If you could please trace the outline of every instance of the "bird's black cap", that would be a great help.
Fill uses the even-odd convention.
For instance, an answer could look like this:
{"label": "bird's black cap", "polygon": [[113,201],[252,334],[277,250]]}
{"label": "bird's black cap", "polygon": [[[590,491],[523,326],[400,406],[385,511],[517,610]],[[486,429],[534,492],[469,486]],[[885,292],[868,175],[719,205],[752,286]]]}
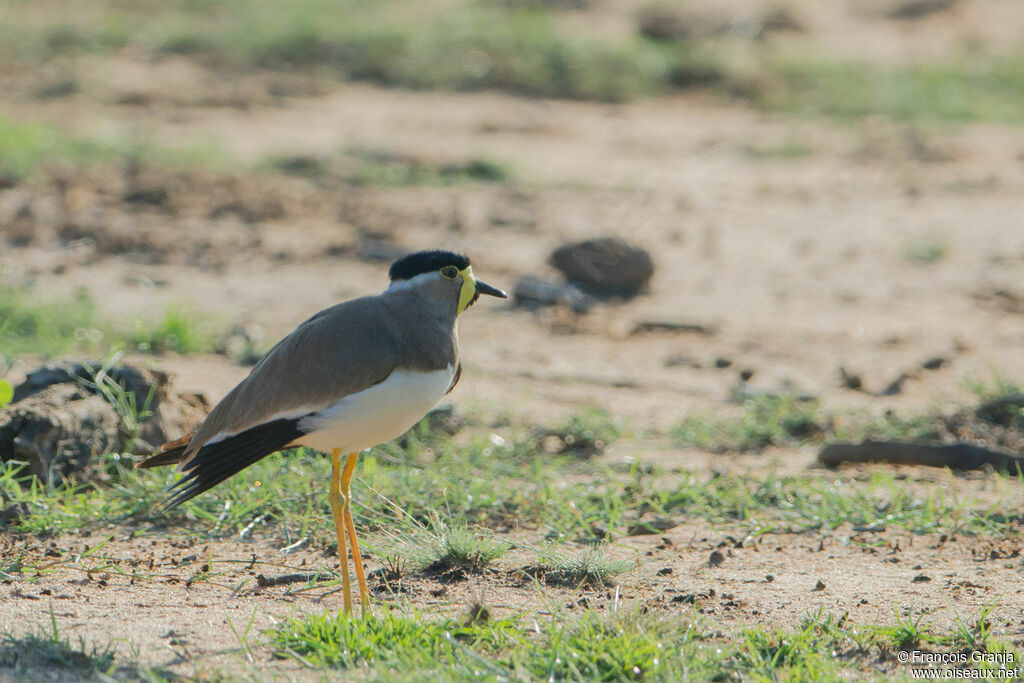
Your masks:
{"label": "bird's black cap", "polygon": [[420,274],[438,271],[445,266],[452,265],[462,270],[470,265],[469,257],[453,252],[444,250],[428,250],[413,253],[396,260],[391,266],[389,272],[390,281],[408,280]]}

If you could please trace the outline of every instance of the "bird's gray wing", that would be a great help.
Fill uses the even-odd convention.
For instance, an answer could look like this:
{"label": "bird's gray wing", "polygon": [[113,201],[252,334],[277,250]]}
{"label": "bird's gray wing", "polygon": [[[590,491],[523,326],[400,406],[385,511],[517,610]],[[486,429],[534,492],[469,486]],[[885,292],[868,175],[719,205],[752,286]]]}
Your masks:
{"label": "bird's gray wing", "polygon": [[271,349],[242,381],[218,403],[192,437],[185,452],[182,467],[205,444],[220,436],[242,432],[256,426],[286,417],[295,418],[330,406],[346,395],[357,393],[386,379],[396,367],[401,356],[401,337],[386,308],[380,305],[379,297],[365,297],[344,302],[320,312],[303,323]]}

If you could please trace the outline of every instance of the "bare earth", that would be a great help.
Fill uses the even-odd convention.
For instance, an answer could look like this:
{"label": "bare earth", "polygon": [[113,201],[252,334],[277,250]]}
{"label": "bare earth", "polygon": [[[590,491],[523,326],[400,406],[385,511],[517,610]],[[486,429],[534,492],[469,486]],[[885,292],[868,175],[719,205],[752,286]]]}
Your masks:
{"label": "bare earth", "polygon": [[[84,134],[138,134],[172,148],[215,144],[240,161],[307,154],[336,160],[345,149],[379,149],[429,161],[500,160],[514,170],[514,182],[433,187],[356,187],[330,176],[323,180],[209,171],[142,170],[138,183],[168,190],[161,204],[128,204],[121,172],[102,170],[76,175],[63,191],[51,177],[0,192],[0,213],[28,198],[37,220],[29,234],[0,252],[7,278],[57,295],[85,287],[109,316],[156,316],[172,303],[215,315],[227,324],[259,324],[270,343],[310,314],[341,299],[378,291],[386,285],[386,264],[358,257],[369,238],[409,249],[442,246],[469,252],[482,279],[510,289],[522,274],[556,276],[545,260],[565,240],[618,234],[651,250],[658,268],[648,293],[632,302],[603,304],[582,318],[560,310],[533,312],[490,302],[474,307],[461,323],[465,373],[451,399],[462,409],[548,422],[587,405],[599,405],[625,421],[632,434],[603,457],[645,460],[697,471],[818,472],[825,477],[866,477],[871,470],[813,471],[813,453],[776,451],[756,456],[718,456],[673,448],[665,434],[688,413],[736,413],[728,393],[744,370],[755,388],[813,394],[827,407],[908,413],[944,409],[973,400],[963,381],[1024,377],[1024,141],[1010,126],[909,127],[879,120],[848,124],[764,114],[696,95],[621,105],[526,100],[503,95],[418,93],[315,82],[306,94],[239,107],[182,105],[175,84],[194,83],[212,91],[222,86],[195,64],[172,59],[146,64],[120,60],[83,63],[83,92],[57,101],[14,99],[3,107],[14,118],[56,121]],[[611,552],[637,561],[619,589],[622,605],[653,604],[705,614],[725,631],[755,625],[791,628],[817,607],[848,613],[855,623],[892,623],[894,603],[914,613],[933,609],[936,627],[946,627],[999,601],[994,618],[1007,638],[1024,645],[1024,598],[1020,584],[1021,538],[935,537],[841,529],[827,534],[767,535],[747,545],[738,529],[689,523],[656,536],[620,539]],[[49,627],[52,609],[64,635],[139,651],[139,661],[191,676],[223,667],[271,667],[283,677],[306,675],[294,660],[267,664],[267,652],[254,648],[252,665],[238,636],[251,621],[253,634],[288,616],[339,608],[340,596],[316,590],[289,595],[296,585],[258,587],[255,575],[276,576],[337,565],[330,553],[310,550],[284,555],[278,539],[198,541],[194,547],[174,547],[155,530],[115,529],[85,537],[0,538],[4,557],[24,549],[37,558],[56,547],[53,568],[31,585],[0,585],[0,630],[17,634]],[[448,585],[428,577],[408,577],[404,596],[419,608],[460,614],[481,590],[495,610],[546,610],[582,599],[614,609],[615,591],[544,586],[516,577],[508,557],[491,574]],[[160,358],[184,390],[199,390],[216,400],[248,371],[220,356]],[[905,469],[910,485],[976,499],[999,496],[998,479]],[[696,322],[709,333],[633,332],[642,321]],[[978,3],[977,32],[1004,25],[999,3]],[[914,263],[905,253],[920,243],[941,245],[945,255],[932,263]],[[863,376],[867,392],[842,388],[838,368]],[[229,87],[263,92],[264,81],[250,75]],[[874,396],[903,373],[909,374],[899,394]],[[67,548],[86,550],[112,535],[98,555],[75,558]],[[810,151],[794,159],[778,151],[797,143]],[[189,583],[211,557],[213,577]],[[939,356],[946,362],[937,370],[922,369],[924,361]],[[13,382],[30,368],[26,361],[7,374]],[[720,567],[707,564],[716,548],[726,556]],[[143,104],[117,104],[141,91]],[[374,577],[380,600],[393,599]],[[816,18],[826,36],[830,17]],[[614,35],[618,19],[603,17]]]}

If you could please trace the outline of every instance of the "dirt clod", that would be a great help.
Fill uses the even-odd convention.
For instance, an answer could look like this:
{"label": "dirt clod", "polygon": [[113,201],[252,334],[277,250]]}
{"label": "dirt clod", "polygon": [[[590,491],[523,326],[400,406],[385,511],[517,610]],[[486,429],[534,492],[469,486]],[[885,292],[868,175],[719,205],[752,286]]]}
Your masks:
{"label": "dirt clod", "polygon": [[654,263],[647,251],[614,237],[609,237],[566,244],[555,250],[550,257],[550,264],[563,273],[569,281],[574,283],[586,292],[599,296],[635,296],[645,289],[654,272]]}
{"label": "dirt clod", "polygon": [[47,482],[92,475],[93,455],[105,453],[150,452],[154,446],[191,430],[205,415],[210,406],[199,394],[179,394],[171,389],[168,374],[146,368],[124,365],[107,368],[98,363],[81,364],[53,363],[29,372],[25,380],[15,388],[14,401],[0,416],[0,461],[17,460],[28,462],[32,473]]}

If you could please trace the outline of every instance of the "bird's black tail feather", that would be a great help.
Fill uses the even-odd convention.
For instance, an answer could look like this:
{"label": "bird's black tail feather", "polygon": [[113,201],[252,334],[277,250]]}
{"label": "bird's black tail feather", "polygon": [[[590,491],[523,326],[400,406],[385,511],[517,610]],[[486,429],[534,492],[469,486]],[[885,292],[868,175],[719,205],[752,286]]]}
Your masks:
{"label": "bird's black tail feather", "polygon": [[298,428],[300,418],[288,419],[279,419],[259,425],[219,441],[203,446],[198,452],[182,469],[187,473],[171,488],[172,494],[163,505],[161,511],[167,511],[205,491],[266,456],[283,448],[306,433]]}

